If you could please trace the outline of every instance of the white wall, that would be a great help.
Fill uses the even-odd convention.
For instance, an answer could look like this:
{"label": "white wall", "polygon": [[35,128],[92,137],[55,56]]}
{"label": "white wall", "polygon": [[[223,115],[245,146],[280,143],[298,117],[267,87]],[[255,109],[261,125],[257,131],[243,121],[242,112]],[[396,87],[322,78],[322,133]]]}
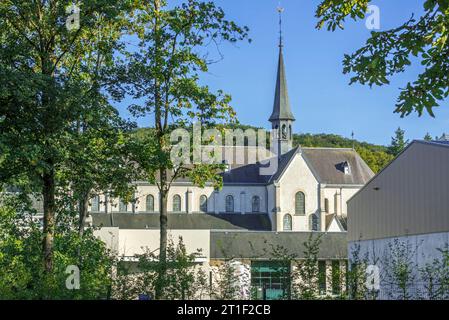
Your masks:
{"label": "white wall", "polygon": [[[318,219],[320,219],[318,210],[319,208],[319,184],[301,155],[300,154],[296,154],[290,165],[286,170],[279,182],[280,184],[280,204],[281,212],[278,219],[278,231],[282,231],[282,227],[283,216],[289,213],[292,217],[292,227],[293,231],[309,231],[309,223],[310,215],[316,213],[318,214]],[[305,195],[306,216],[295,215],[295,196],[298,191],[302,191]]]}
{"label": "white wall", "polygon": [[368,264],[379,266],[381,284],[380,291],[380,296],[383,300],[391,298],[389,294],[392,287],[386,283],[388,282],[387,271],[385,267],[385,259],[392,258],[391,248],[395,247],[395,240],[405,245],[408,249],[408,253],[412,266],[413,273],[416,277],[414,284],[414,288],[410,288],[410,293],[421,290],[421,294],[425,294],[423,288],[424,284],[420,278],[419,269],[426,265],[426,263],[430,263],[435,259],[441,259],[441,254],[438,250],[446,247],[449,242],[449,232],[437,233],[406,236],[400,237],[358,241],[352,241],[348,243],[349,256],[350,265],[354,258],[353,255],[357,247],[361,248],[358,255],[361,259],[368,258]]}

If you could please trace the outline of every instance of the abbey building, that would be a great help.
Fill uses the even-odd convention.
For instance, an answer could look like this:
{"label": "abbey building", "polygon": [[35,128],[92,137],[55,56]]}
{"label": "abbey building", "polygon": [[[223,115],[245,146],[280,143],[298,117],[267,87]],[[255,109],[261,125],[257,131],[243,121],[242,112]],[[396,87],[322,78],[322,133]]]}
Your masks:
{"label": "abbey building", "polygon": [[[288,93],[282,43],[279,47],[279,57],[273,110],[268,119],[276,133],[273,141],[278,147],[278,155],[268,152],[268,157],[278,157],[277,170],[269,175],[260,175],[260,162],[231,165],[223,174],[223,189],[215,190],[211,184],[201,188],[184,179],[175,181],[170,189],[168,204],[169,212],[168,223],[170,236],[174,238],[182,236],[187,248],[193,252],[200,248],[204,257],[197,262],[210,269],[221,260],[233,258],[243,260],[250,270],[252,286],[258,287],[267,281],[264,277],[270,274],[270,262],[265,249],[271,244],[285,246],[300,257],[304,253],[302,245],[310,233],[324,233],[320,253],[320,260],[324,267],[340,267],[347,258],[346,228],[347,200],[359,190],[373,176],[373,172],[353,149],[293,147],[293,135],[295,116],[300,116],[299,110],[291,106]],[[148,248],[156,250],[159,245],[158,187],[138,180],[134,204],[126,204],[118,199],[106,199],[102,194],[92,199],[90,209],[93,224],[101,228],[98,233],[119,255],[130,258]],[[224,157],[232,156],[238,148],[244,148],[245,159],[249,159],[255,148],[249,147],[224,147]],[[273,298],[282,289],[273,271],[270,280]]]}

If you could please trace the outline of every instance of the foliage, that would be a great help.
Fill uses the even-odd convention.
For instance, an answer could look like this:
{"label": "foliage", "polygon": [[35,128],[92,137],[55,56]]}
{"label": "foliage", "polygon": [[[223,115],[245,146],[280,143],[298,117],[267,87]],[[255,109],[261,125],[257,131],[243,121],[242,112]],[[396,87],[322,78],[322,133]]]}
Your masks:
{"label": "foliage", "polygon": [[[67,14],[66,9],[73,4],[71,0],[39,1],[35,2],[13,0],[0,3],[0,104],[0,152],[2,156],[0,164],[0,181],[11,183],[25,176],[33,190],[43,196],[44,207],[43,228],[43,245],[42,254],[46,272],[51,272],[53,265],[53,250],[55,239],[55,216],[64,212],[58,205],[58,176],[60,168],[74,155],[72,151],[74,135],[79,131],[78,124],[89,125],[98,105],[107,100],[102,90],[104,83],[103,73],[105,66],[110,65],[123,30],[128,26],[128,18],[138,1],[116,0],[111,1],[91,0],[80,2],[80,27],[75,30],[66,27]],[[83,169],[89,162],[79,161]],[[101,112],[106,118],[108,113]]]}
{"label": "foliage", "polygon": [[[151,115],[154,130],[155,144],[154,156],[147,160],[140,156],[142,168],[151,168],[147,173],[149,180],[157,181],[161,199],[160,213],[161,219],[160,257],[159,279],[156,285],[156,298],[164,298],[168,294],[162,285],[166,280],[167,238],[167,196],[173,181],[181,177],[188,177],[195,185],[204,186],[206,181],[214,181],[217,187],[221,187],[221,179],[217,179],[221,164],[217,165],[196,164],[189,166],[184,163],[173,163],[171,157],[172,146],[169,140],[171,131],[180,126],[185,127],[194,122],[209,125],[218,122],[229,122],[235,117],[235,112],[230,105],[231,97],[220,90],[215,93],[206,86],[200,84],[200,75],[208,71],[208,65],[212,62],[207,54],[209,43],[217,44],[222,41],[234,43],[247,37],[247,28],[226,19],[224,11],[212,2],[193,0],[182,1],[179,5],[169,6],[165,0],[151,0],[144,3],[134,18],[136,22],[135,32],[138,42],[134,50],[123,50],[121,55],[116,56],[114,74],[118,73],[122,81],[111,86],[109,91],[113,97],[123,98],[127,95],[137,102],[128,107],[134,117],[143,117]],[[145,164],[146,160],[152,163]]]}
{"label": "foliage", "polygon": [[[40,250],[42,235],[42,229],[38,220],[34,218],[28,209],[10,205],[11,199],[2,198],[3,204],[0,208],[0,299],[106,299],[109,292],[113,262],[112,256],[104,243],[93,235],[93,229],[87,229],[82,238],[78,233],[77,225],[56,227],[54,247],[54,267],[51,273],[45,272],[41,260]],[[77,266],[80,271],[80,289],[67,290],[66,283],[68,276],[66,268],[71,265]]]}
{"label": "foliage", "polygon": [[250,286],[249,271],[246,266],[237,261],[230,259],[222,262],[217,268],[213,275],[212,298],[220,300],[239,300],[248,299],[250,293],[248,289]]}
{"label": "foliage", "polygon": [[304,248],[304,258],[297,264],[294,277],[298,279],[293,285],[292,288],[295,297],[304,300],[310,300],[317,299],[319,292],[319,281],[318,254],[320,249],[322,234],[315,236],[311,233],[307,241],[303,243]]}
{"label": "foliage", "polygon": [[145,253],[136,256],[138,260],[136,273],[141,273],[136,275],[139,280],[139,286],[140,293],[144,293],[154,297],[155,289],[159,286],[163,286],[165,294],[164,298],[172,300],[177,299],[193,299],[203,287],[205,283],[203,274],[197,270],[200,266],[195,266],[195,261],[197,257],[201,256],[201,250],[194,253],[188,253],[182,238],[180,236],[176,247],[172,240],[168,241],[167,252],[166,277],[164,277],[164,283],[157,283],[162,280],[158,275],[160,271],[161,265],[158,261],[160,256],[147,249]]}
{"label": "foliage", "polygon": [[423,292],[420,293],[423,299],[430,300],[445,300],[449,299],[449,251],[447,247],[443,248],[439,248],[438,251],[440,252],[441,256],[438,258],[433,259],[433,261],[427,263],[422,267],[419,270],[420,277],[423,283]]}
{"label": "foliage", "polygon": [[355,243],[350,250],[350,263],[349,270],[347,270],[347,276],[348,298],[354,300],[361,300],[366,299],[368,291],[366,285],[366,269],[368,265],[368,257],[361,257],[361,248],[360,243]]}
{"label": "foliage", "polygon": [[416,246],[415,249],[409,241],[402,241],[398,239],[394,239],[393,241],[389,242],[385,253],[382,260],[383,271],[382,274],[382,282],[389,288],[388,295],[395,300],[408,300],[416,298],[417,292],[413,290],[416,289],[416,282],[418,279],[418,267],[414,258],[416,254],[417,248]]}
{"label": "foliage", "polygon": [[405,131],[403,130],[399,127],[395,132],[395,136],[393,137],[392,138],[391,144],[388,149],[390,154],[391,154],[396,157],[400,153],[405,149],[409,142],[408,140],[405,140]]}
{"label": "foliage", "polygon": [[[386,31],[373,32],[364,46],[351,55],[345,55],[343,63],[345,74],[352,74],[351,83],[356,83],[381,86],[390,83],[389,78],[396,74],[404,72],[408,66],[412,65],[412,60],[417,59],[424,67],[424,71],[419,74],[415,81],[407,83],[401,90],[396,106],[395,112],[405,116],[415,111],[421,116],[425,110],[429,115],[434,116],[433,108],[439,106],[449,94],[449,62],[447,58],[449,50],[449,30],[448,26],[449,18],[449,2],[445,0],[424,0],[423,5],[424,14],[418,18],[414,16],[397,27]],[[368,6],[373,0],[322,0],[316,11],[316,16],[319,20],[317,28],[321,28],[326,24],[328,29],[333,31],[342,27],[346,18],[363,19]]]}

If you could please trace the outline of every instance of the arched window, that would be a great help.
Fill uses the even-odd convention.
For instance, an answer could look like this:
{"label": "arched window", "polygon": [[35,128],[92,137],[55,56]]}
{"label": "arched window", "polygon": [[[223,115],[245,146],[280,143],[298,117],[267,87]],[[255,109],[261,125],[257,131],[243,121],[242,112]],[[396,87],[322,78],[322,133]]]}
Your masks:
{"label": "arched window", "polygon": [[150,194],[146,196],[146,212],[154,212],[154,196]]}
{"label": "arched window", "polygon": [[173,212],[181,212],[181,197],[178,195],[174,195],[173,198]]}
{"label": "arched window", "polygon": [[325,198],[324,203],[324,209],[326,213],[329,213],[329,202],[328,198]]}
{"label": "arched window", "polygon": [[311,214],[310,217],[310,229],[313,231],[318,231],[318,218],[316,214]]}
{"label": "arched window", "polygon": [[282,135],[282,139],[287,139],[287,127],[284,123],[282,126],[282,132],[281,130]]}
{"label": "arched window", "polygon": [[234,199],[232,195],[228,195],[227,197],[226,195],[225,206],[226,212],[231,213],[235,212],[234,211]]}
{"label": "arched window", "polygon": [[205,195],[201,195],[199,200],[200,202],[200,212],[207,213],[207,196]]}
{"label": "arched window", "polygon": [[127,212],[127,205],[121,198],[119,201],[119,212]]}
{"label": "arched window", "polygon": [[283,219],[283,230],[286,231],[292,231],[292,216],[290,214],[286,214]]}
{"label": "arched window", "polygon": [[99,196],[97,195],[92,198],[91,207],[91,211],[94,212],[99,212],[100,210],[100,205]]}
{"label": "arched window", "polygon": [[305,213],[305,196],[303,192],[297,192],[295,196],[295,213],[298,215],[304,215]]}
{"label": "arched window", "polygon": [[291,141],[292,137],[292,127],[293,126],[289,125],[289,138]]}
{"label": "arched window", "polygon": [[260,212],[260,197],[258,196],[254,196],[252,199],[252,212],[256,213]]}

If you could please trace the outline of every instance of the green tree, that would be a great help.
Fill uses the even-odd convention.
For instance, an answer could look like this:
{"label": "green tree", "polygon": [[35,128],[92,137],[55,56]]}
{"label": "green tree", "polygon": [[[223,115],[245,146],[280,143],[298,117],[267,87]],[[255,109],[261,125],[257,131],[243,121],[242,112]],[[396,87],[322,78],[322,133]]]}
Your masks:
{"label": "green tree", "polygon": [[165,297],[163,284],[166,276],[167,234],[167,197],[172,182],[181,177],[188,177],[197,185],[203,186],[207,180],[213,181],[217,188],[221,186],[221,178],[217,173],[222,166],[211,166],[201,165],[187,166],[182,163],[173,164],[170,157],[172,147],[169,140],[170,132],[177,127],[190,127],[191,123],[197,121],[203,124],[214,124],[217,120],[225,122],[234,118],[235,113],[229,104],[231,97],[222,92],[214,93],[206,86],[200,85],[199,78],[201,73],[207,72],[210,61],[206,52],[208,44],[226,41],[233,43],[246,37],[247,29],[237,26],[234,22],[226,20],[223,10],[211,2],[189,0],[175,6],[168,6],[166,0],[152,0],[146,2],[135,19],[143,24],[137,31],[139,42],[134,51],[126,53],[128,62],[116,61],[117,66],[121,70],[127,85],[114,88],[111,92],[115,95],[129,95],[138,101],[129,108],[134,116],[152,116],[151,125],[153,129],[153,139],[156,143],[156,151],[151,158],[140,164],[146,169],[150,181],[157,182],[160,194],[160,261],[161,265],[158,285],[156,285],[156,299]]}
{"label": "green tree", "polygon": [[[393,29],[372,33],[364,46],[351,55],[345,55],[343,63],[345,74],[352,74],[351,83],[367,84],[371,86],[389,84],[389,77],[404,71],[411,65],[413,59],[417,59],[424,66],[424,70],[418,75],[417,79],[404,85],[397,102],[395,112],[405,116],[415,111],[421,116],[424,110],[434,117],[433,108],[439,105],[449,94],[449,61],[446,56],[449,48],[447,21],[449,17],[449,2],[445,0],[423,0],[423,14],[419,17],[414,16]],[[370,0],[322,0],[316,11],[316,16],[319,20],[316,28],[321,28],[327,24],[327,29],[332,31],[342,27],[347,17],[355,20],[364,18],[369,4],[374,2]]]}
{"label": "green tree", "polygon": [[393,137],[392,138],[391,143],[388,149],[389,149],[389,153],[394,156],[396,156],[405,149],[409,142],[409,141],[405,139],[405,131],[403,130],[399,127],[395,132],[395,136]]}
{"label": "green tree", "polygon": [[424,138],[425,141],[432,141],[433,139],[431,135],[427,132]]}
{"label": "green tree", "polygon": [[[196,258],[201,255],[201,250],[193,253],[188,253],[182,238],[180,236],[176,245],[172,240],[168,240],[167,251],[167,263],[165,266],[167,275],[164,279],[163,286],[165,290],[165,294],[164,298],[169,299],[193,299],[196,294],[197,285],[197,276],[199,276],[196,269],[195,262]],[[137,267],[137,272],[141,273],[141,293],[149,294],[153,297],[160,280],[158,276],[160,272],[161,264],[157,262],[161,258],[155,252],[147,250],[144,254],[136,255],[139,261]]]}
{"label": "green tree", "polygon": [[[0,299],[103,299],[108,298],[109,289],[112,282],[111,276],[112,272],[113,260],[111,253],[103,242],[93,235],[93,228],[86,228],[83,238],[79,236],[76,218],[72,224],[64,223],[55,223],[54,258],[52,272],[46,272],[42,260],[40,247],[43,231],[39,222],[33,215],[33,211],[19,194],[8,194],[1,197],[0,216]],[[66,271],[68,266],[75,266],[79,268],[79,289],[73,290],[66,287],[67,276]],[[79,257],[80,253],[84,259],[80,262]],[[64,215],[75,214],[68,212]]]}
{"label": "green tree", "polygon": [[[20,176],[26,176],[39,194],[43,195],[44,211],[42,242],[43,261],[47,272],[53,269],[53,250],[55,238],[55,216],[63,211],[57,204],[58,194],[58,171],[68,155],[67,149],[74,126],[83,115],[84,95],[97,81],[80,77],[78,72],[90,62],[93,55],[102,62],[97,65],[102,66],[112,63],[112,56],[133,5],[137,3],[125,0],[104,1],[100,0],[88,0],[79,3],[80,15],[80,28],[67,28],[66,24],[69,14],[65,11],[73,2],[69,0],[33,1],[10,0],[0,3],[0,104],[0,132],[2,160],[0,164],[0,181],[10,181]],[[98,73],[82,72],[84,77],[95,77]],[[93,92],[100,92],[95,85]]]}
{"label": "green tree", "polygon": [[300,280],[296,282],[293,285],[294,296],[300,299],[307,300],[312,300],[317,298],[319,291],[319,278],[320,276],[318,264],[318,256],[320,249],[322,235],[315,236],[311,233],[307,241],[303,243],[304,249],[304,256],[302,260],[297,263],[295,277]]}

